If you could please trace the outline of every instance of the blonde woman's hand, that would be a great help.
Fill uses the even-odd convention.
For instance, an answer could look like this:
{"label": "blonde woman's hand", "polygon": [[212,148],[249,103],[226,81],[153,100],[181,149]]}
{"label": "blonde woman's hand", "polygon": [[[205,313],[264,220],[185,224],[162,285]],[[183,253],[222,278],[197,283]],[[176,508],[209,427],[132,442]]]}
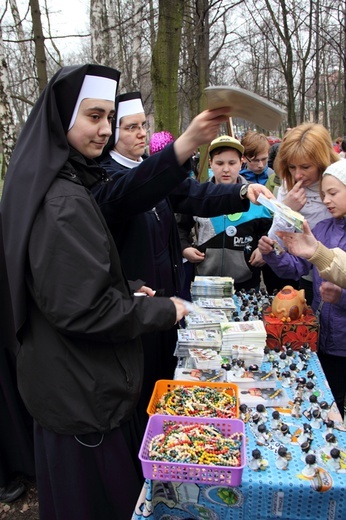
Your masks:
{"label": "blonde woman's hand", "polygon": [[287,194],[283,202],[284,204],[288,206],[293,210],[299,212],[304,205],[305,205],[307,200],[305,190],[302,186],[303,180],[299,180]]}

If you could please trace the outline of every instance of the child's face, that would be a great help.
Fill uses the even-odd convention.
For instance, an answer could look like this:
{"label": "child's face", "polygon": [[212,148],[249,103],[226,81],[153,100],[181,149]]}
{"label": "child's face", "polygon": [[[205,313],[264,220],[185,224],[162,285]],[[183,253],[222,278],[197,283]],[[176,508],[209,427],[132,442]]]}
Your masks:
{"label": "child's face", "polygon": [[247,157],[244,153],[245,160],[247,167],[247,169],[251,171],[257,175],[261,175],[266,167],[268,162],[268,159],[269,149],[267,150],[263,150],[253,157]]}
{"label": "child's face", "polygon": [[235,184],[237,180],[241,166],[241,162],[239,154],[235,149],[230,148],[229,150],[226,150],[218,154],[214,154],[213,158],[210,161],[210,168],[212,169],[215,179],[215,184]]}
{"label": "child's face", "polygon": [[67,134],[67,139],[70,145],[83,155],[89,159],[93,159],[101,155],[103,149],[112,133],[111,124],[114,113],[114,102],[110,101],[95,99],[84,99],[80,104],[77,116],[74,124]]}
{"label": "child's face", "polygon": [[323,201],[329,211],[334,218],[341,218],[346,215],[346,186],[338,179],[331,175],[325,175],[322,180],[322,195]]}

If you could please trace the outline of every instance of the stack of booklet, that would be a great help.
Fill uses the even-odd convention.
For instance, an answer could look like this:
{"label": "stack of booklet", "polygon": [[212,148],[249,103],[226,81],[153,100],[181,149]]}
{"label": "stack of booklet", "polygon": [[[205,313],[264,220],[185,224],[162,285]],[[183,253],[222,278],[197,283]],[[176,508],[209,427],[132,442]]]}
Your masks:
{"label": "stack of booklet", "polygon": [[190,355],[190,348],[212,349],[218,352],[221,350],[222,340],[220,329],[215,328],[197,329],[187,329],[178,329],[178,337],[177,346],[175,350],[174,355],[178,357],[186,357]]}
{"label": "stack of booklet", "polygon": [[208,297],[220,298],[232,296],[234,292],[234,279],[231,277],[207,276],[195,276],[194,280],[191,285],[191,294],[194,300],[199,297],[209,296]]}
{"label": "stack of booklet", "polygon": [[228,320],[230,320],[234,311],[236,310],[236,306],[234,301],[232,297],[217,298],[205,297],[200,297],[195,300],[195,304],[202,309],[207,311],[208,313],[220,310],[224,311],[226,315]]}
{"label": "stack of booklet", "polygon": [[263,323],[261,320],[254,321],[221,323],[222,343],[221,355],[230,357],[233,359],[242,359],[247,367],[252,364],[256,364],[260,365],[263,361],[264,352],[264,348],[266,345],[266,331]]}
{"label": "stack of booklet", "polygon": [[196,368],[201,369],[220,369],[222,362],[222,358],[220,354],[216,350],[210,349],[204,349],[190,348],[190,356],[192,359]]}
{"label": "stack of booklet", "polygon": [[190,314],[185,317],[185,323],[187,328],[193,329],[216,328],[220,328],[220,323],[225,322],[229,322],[228,318],[226,314],[223,310],[219,309],[213,309],[211,312],[207,311],[202,313],[198,312],[190,312]]}

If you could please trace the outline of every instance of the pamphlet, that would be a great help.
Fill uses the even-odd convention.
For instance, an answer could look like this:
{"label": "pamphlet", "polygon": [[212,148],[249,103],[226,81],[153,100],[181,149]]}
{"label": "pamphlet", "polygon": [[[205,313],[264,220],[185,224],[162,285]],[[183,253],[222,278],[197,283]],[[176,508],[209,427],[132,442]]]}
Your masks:
{"label": "pamphlet", "polygon": [[269,372],[263,371],[259,371],[255,372],[246,370],[241,376],[237,377],[231,369],[226,374],[227,382],[231,382],[237,384],[241,388],[255,388],[253,387],[260,388],[262,387],[267,388],[276,388],[277,384],[277,379],[275,370]]}
{"label": "pamphlet", "polygon": [[254,123],[267,130],[272,130],[278,128],[282,120],[287,114],[284,110],[262,97],[242,88],[226,86],[212,86],[204,89],[206,96],[208,109],[214,109],[224,107],[229,107],[229,111],[228,115],[231,117],[240,117],[246,120]]}
{"label": "pamphlet", "polygon": [[250,387],[246,388],[239,388],[239,399],[241,404],[246,404],[251,407],[254,407],[258,404],[263,404],[267,407],[287,407],[289,403],[289,397],[285,389],[281,388],[269,388]]}
{"label": "pamphlet", "polygon": [[288,223],[295,227],[296,231],[303,232],[303,226],[304,216],[297,212],[293,210],[284,204],[279,202],[275,199],[269,199],[262,194],[260,194],[257,199],[257,203],[258,202],[264,206],[276,215],[284,220]]}

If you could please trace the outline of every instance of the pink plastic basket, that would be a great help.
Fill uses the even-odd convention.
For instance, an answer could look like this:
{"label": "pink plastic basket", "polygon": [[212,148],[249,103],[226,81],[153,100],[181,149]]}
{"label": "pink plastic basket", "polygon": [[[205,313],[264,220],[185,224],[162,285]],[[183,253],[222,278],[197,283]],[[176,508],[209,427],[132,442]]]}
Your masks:
{"label": "pink plastic basket", "polygon": [[[243,421],[236,419],[198,418],[179,416],[157,415],[150,416],[140,449],[139,456],[141,462],[144,477],[152,480],[171,481],[190,482],[201,484],[213,484],[225,486],[239,486],[241,482],[243,470],[246,464],[246,448],[245,429]],[[163,433],[163,425],[165,421],[172,421],[180,425],[193,424],[200,424],[213,425],[218,428],[225,437],[228,437],[235,433],[243,432],[243,440],[241,448],[241,465],[236,467],[194,464],[187,464],[170,462],[150,460],[149,455],[149,446],[153,437]]]}

